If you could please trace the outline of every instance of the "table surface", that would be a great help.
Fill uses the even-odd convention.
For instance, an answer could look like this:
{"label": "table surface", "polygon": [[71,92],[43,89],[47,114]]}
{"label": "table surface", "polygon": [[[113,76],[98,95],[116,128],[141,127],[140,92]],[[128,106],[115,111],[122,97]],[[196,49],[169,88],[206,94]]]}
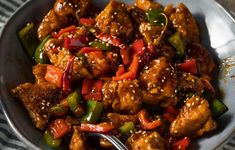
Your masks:
{"label": "table surface", "polygon": [[235,17],[235,0],[215,0],[218,2],[223,6],[229,10],[230,10],[230,11]]}
{"label": "table surface", "polygon": [[[14,135],[9,127],[5,117],[2,112],[0,107],[0,149],[7,150],[12,150],[16,149],[21,150],[27,150],[26,146]],[[20,6],[23,2],[28,1],[26,0],[0,0],[0,33],[2,29],[2,28],[7,21],[9,17],[13,14],[14,10]],[[234,133],[225,141],[223,145],[217,149],[227,150],[230,150],[235,149],[235,133]],[[215,0],[218,2],[224,7],[229,10],[231,14],[235,16],[235,0]]]}

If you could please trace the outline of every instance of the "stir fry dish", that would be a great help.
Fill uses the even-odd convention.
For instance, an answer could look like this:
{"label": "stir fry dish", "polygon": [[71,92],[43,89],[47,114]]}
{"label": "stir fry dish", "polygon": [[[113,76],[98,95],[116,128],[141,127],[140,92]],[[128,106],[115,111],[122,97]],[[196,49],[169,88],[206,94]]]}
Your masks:
{"label": "stir fry dish", "polygon": [[[119,1],[111,0],[102,11],[89,0],[56,0],[52,9],[45,15],[40,24],[28,23],[19,33],[19,38],[27,54],[36,62],[32,69],[32,73],[35,77],[35,83],[24,83],[11,90],[12,95],[21,100],[36,127],[44,132],[44,138],[49,147],[55,148],[66,144],[68,149],[74,150],[95,149],[113,149],[112,145],[106,140],[102,138],[90,140],[85,134],[90,133],[100,133],[117,136],[130,150],[156,150],[179,149],[184,150],[190,147],[190,142],[199,137],[217,128],[217,118],[224,114],[228,109],[219,99],[215,89],[211,83],[213,72],[217,66],[208,50],[200,42],[200,31],[195,19],[187,7],[182,2],[176,6],[170,4],[166,6],[150,0],[137,0],[131,5]],[[88,144],[92,141],[96,144]]]}

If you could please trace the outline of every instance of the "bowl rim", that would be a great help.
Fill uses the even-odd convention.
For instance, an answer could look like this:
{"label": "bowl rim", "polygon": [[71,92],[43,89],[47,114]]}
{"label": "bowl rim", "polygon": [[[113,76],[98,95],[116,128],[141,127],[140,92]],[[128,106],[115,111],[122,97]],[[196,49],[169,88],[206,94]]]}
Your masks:
{"label": "bowl rim", "polygon": [[[26,148],[32,149],[35,150],[40,150],[40,148],[36,145],[33,143],[28,139],[21,134],[21,133],[16,127],[9,116],[5,105],[2,99],[3,99],[2,95],[2,91],[0,89],[0,106],[2,109],[2,111],[10,127],[13,132],[17,137],[21,141],[25,144]],[[30,0],[26,1],[14,11],[8,19],[2,29],[2,31],[0,34],[0,43],[1,43],[3,36],[6,31],[7,26],[12,22],[19,12],[24,11],[24,9],[22,8],[29,7],[30,7],[31,3],[34,3],[34,0]],[[222,11],[224,13],[231,19],[233,23],[235,23],[235,19],[228,9],[223,6],[218,1],[214,0],[213,1]],[[223,143],[229,139],[229,138],[233,133],[232,131],[231,133],[221,139],[221,141],[216,147],[215,145],[215,149],[218,149]],[[235,131],[235,123],[234,126],[230,129],[233,131]]]}

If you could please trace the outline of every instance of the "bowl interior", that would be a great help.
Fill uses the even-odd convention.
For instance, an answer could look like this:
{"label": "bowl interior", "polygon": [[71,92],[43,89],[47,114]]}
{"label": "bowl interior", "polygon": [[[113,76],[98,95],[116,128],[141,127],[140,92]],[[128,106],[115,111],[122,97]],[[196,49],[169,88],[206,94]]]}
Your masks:
{"label": "bowl interior", "polygon": [[[28,146],[34,149],[45,149],[45,144],[42,137],[42,132],[35,128],[26,110],[19,100],[12,98],[9,92],[11,89],[22,83],[32,81],[33,83],[32,66],[33,64],[27,56],[22,48],[17,36],[17,32],[26,24],[29,22],[34,22],[39,23],[43,17],[53,5],[54,1],[29,1],[15,13],[13,17],[9,21],[2,33],[0,41],[0,83],[1,81],[0,89],[1,103],[8,120],[14,131],[20,139],[24,141]],[[195,1],[193,0],[159,0],[163,4],[184,2],[189,8],[196,18],[199,24],[201,31],[202,42],[218,60],[221,65],[224,58],[231,57],[231,63],[235,62],[234,56],[235,54],[235,26],[233,21],[230,16],[212,0],[206,0],[208,1],[200,0]],[[227,75],[223,73],[223,69],[220,69],[217,74],[221,79],[215,82],[219,88],[223,90],[223,99],[229,108],[229,111],[219,119],[220,129],[215,132],[197,140],[193,145],[193,149],[212,149],[219,145],[224,140],[233,132],[235,125],[234,115],[235,113],[235,102],[233,99],[235,95],[233,91],[235,87],[235,82]],[[104,7],[108,0],[93,1],[97,6]],[[235,73],[234,67],[231,67],[229,71],[231,75]],[[132,3],[134,2],[130,0],[121,0],[125,2]]]}

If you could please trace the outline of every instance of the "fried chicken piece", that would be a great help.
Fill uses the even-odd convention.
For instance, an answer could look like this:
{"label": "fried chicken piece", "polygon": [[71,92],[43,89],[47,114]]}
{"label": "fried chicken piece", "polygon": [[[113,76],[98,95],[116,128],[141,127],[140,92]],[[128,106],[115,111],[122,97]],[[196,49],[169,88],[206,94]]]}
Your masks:
{"label": "fried chicken piece", "polygon": [[187,51],[187,55],[189,58],[193,58],[196,59],[198,74],[200,74],[202,77],[207,76],[206,78],[210,80],[211,80],[211,76],[213,71],[214,71],[215,67],[216,66],[214,61],[211,55],[210,55],[208,50],[201,45],[199,44],[193,43],[189,48],[188,53]]}
{"label": "fried chicken piece", "polygon": [[178,83],[177,88],[179,91],[179,93],[192,93],[197,95],[200,96],[203,94],[204,90],[204,85],[201,79],[196,76],[193,75],[189,73],[179,73],[179,80],[180,82]]}
{"label": "fried chicken piece", "polygon": [[208,132],[216,128],[216,123],[212,120],[211,113],[209,106],[209,103],[204,99],[198,96],[194,96],[192,97],[186,101],[185,105],[180,109],[180,112],[176,119],[171,123],[170,128],[170,134],[176,137],[194,136],[198,136],[204,134],[202,133]]}
{"label": "fried chicken piece", "polygon": [[142,103],[142,98],[141,100],[138,82],[137,80],[132,80],[134,81],[129,80],[125,80],[123,81],[118,82],[114,81],[109,81],[105,82],[102,89],[103,99],[103,103],[106,109],[110,107],[116,112],[124,113],[133,114],[137,113]]}
{"label": "fried chicken piece", "polygon": [[[87,63],[86,65],[86,61],[84,57],[77,57],[75,56],[75,58],[73,62],[72,79],[73,80],[77,80],[87,78],[92,78],[92,75],[89,73]],[[57,54],[56,54],[50,51],[46,51],[47,56],[48,56],[51,63],[57,67],[62,68],[60,69],[65,70],[68,62],[71,57],[75,55],[72,55],[71,52],[65,49],[63,49]]]}
{"label": "fried chicken piece", "polygon": [[109,72],[112,66],[111,66],[103,53],[104,52],[91,52],[84,55],[86,56],[88,65],[91,71],[93,76],[95,77],[99,77],[104,74]]}
{"label": "fried chicken piece", "polygon": [[182,37],[186,43],[186,44],[194,42],[199,42],[200,37],[199,36],[199,30],[196,21],[189,10],[188,9],[183,3],[180,3],[173,11],[170,16],[169,19],[170,22],[177,31],[180,32],[180,33]]}
{"label": "fried chicken piece", "polygon": [[98,27],[101,32],[109,34],[113,36],[116,36],[120,38],[127,39],[131,38],[133,33],[133,26],[131,20],[130,20],[126,5],[126,4],[112,0],[111,0],[101,13],[96,17],[96,26]]}
{"label": "fried chicken piece", "polygon": [[135,2],[135,6],[145,11],[147,11],[151,9],[161,9],[163,6],[159,3],[155,2],[152,0],[136,0]]}
{"label": "fried chicken piece", "polygon": [[71,19],[72,18],[80,17],[84,15],[91,2],[89,1],[91,0],[57,0],[55,4],[54,3],[54,8],[49,11],[45,16],[42,21],[38,29],[38,37],[41,41],[42,40],[48,35],[52,32],[63,27],[67,26],[69,22]]}
{"label": "fried chicken piece", "polygon": [[145,41],[149,44],[153,44],[155,39],[157,39],[160,35],[163,29],[163,27],[159,26],[154,26],[149,23],[145,22],[142,22],[139,27],[139,30],[141,34],[144,38]]}
{"label": "fried chicken piece", "polygon": [[151,132],[147,132],[146,131],[138,133],[134,133],[128,138],[127,143],[128,147],[129,145],[130,150],[165,150],[165,144],[164,139],[155,131]]}
{"label": "fried chicken piece", "polygon": [[72,150],[84,150],[88,149],[85,147],[87,147],[85,143],[85,140],[82,134],[79,130],[78,127],[75,126],[73,129],[73,131],[74,131],[69,145],[69,149]]}
{"label": "fried chicken piece", "polygon": [[175,92],[177,84],[177,80],[176,71],[169,61],[169,60],[164,57],[160,57],[160,58],[154,60],[150,62],[148,66],[146,66],[141,74],[140,73],[139,81],[141,89],[141,94],[142,98],[145,103],[153,104],[166,103],[175,103]]}
{"label": "fried chicken piece", "polygon": [[34,123],[36,127],[42,130],[44,129],[50,117],[50,109],[58,100],[59,95],[60,97],[60,92],[55,85],[50,84],[46,82],[41,82],[37,84],[27,83],[25,83],[18,86],[14,89],[12,89],[12,95],[20,99],[23,103]]}

